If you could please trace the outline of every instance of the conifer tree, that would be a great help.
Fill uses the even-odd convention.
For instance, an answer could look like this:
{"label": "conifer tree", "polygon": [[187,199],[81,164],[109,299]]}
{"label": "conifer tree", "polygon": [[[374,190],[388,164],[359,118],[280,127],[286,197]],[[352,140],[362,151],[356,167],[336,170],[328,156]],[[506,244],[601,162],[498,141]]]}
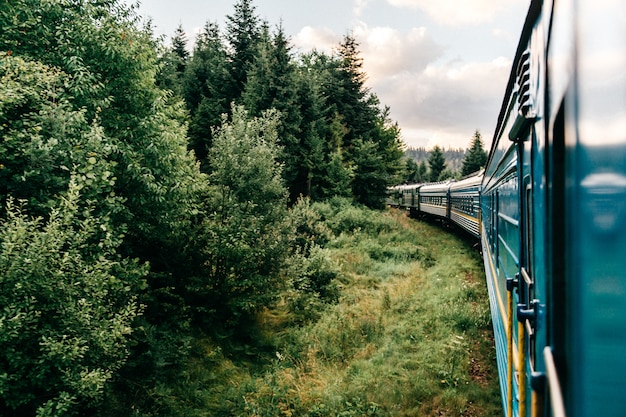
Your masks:
{"label": "conifer tree", "polygon": [[429,179],[428,172],[428,168],[426,163],[427,162],[423,160],[419,163],[418,168],[418,172],[417,181],[418,183],[427,182]]}
{"label": "conifer tree", "polygon": [[189,58],[189,53],[187,49],[187,37],[181,23],[175,30],[174,35],[172,39],[172,50],[173,52],[179,60],[177,68],[176,67],[177,72],[181,74],[184,73],[187,62]]}
{"label": "conifer tree", "polygon": [[336,63],[329,62],[337,67],[330,67],[330,77],[324,81],[324,91],[327,98],[327,103],[330,107],[331,111],[336,112],[342,116],[347,128],[343,146],[349,156],[353,147],[353,141],[359,138],[363,140],[368,139],[378,112],[378,101],[375,95],[371,94],[369,90],[365,85],[365,75],[363,71],[363,64],[356,38],[351,35],[346,35],[340,44],[337,51]]}
{"label": "conifer tree", "polygon": [[230,73],[234,82],[228,96],[229,102],[238,100],[241,95],[247,82],[247,76],[252,64],[256,58],[258,44],[261,38],[261,33],[260,20],[256,14],[256,9],[251,0],[239,0],[234,6],[234,13],[227,16],[226,37],[229,46],[228,53],[230,68]]}
{"label": "conifer tree", "polygon": [[187,66],[183,82],[183,96],[191,117],[188,134],[191,148],[206,169],[205,162],[208,151],[212,143],[212,129],[220,125],[222,114],[230,112],[229,94],[234,82],[229,72],[227,52],[221,38],[218,24],[208,21],[197,37],[192,56]]}
{"label": "conifer tree", "polygon": [[439,181],[441,173],[445,170],[446,164],[445,157],[441,148],[437,144],[432,150],[428,159],[428,163],[430,168],[430,181]]}
{"label": "conifer tree", "polygon": [[189,58],[189,53],[187,50],[187,38],[181,24],[177,28],[171,41],[172,45],[169,47],[165,47],[159,57],[160,70],[157,75],[157,84],[162,88],[170,90],[180,96],[182,95],[182,87],[184,74]]}
{"label": "conifer tree", "polygon": [[262,111],[274,108],[281,113],[281,122],[279,128],[279,142],[284,148],[280,159],[284,165],[283,175],[290,192],[290,202],[295,202],[300,195],[310,196],[315,177],[314,170],[323,162],[320,127],[322,120],[321,106],[318,89],[314,85],[312,78],[304,71],[299,71],[291,54],[291,47],[281,25],[273,36],[262,36],[258,56],[248,76],[248,82],[242,97],[243,104],[256,116]]}
{"label": "conifer tree", "polygon": [[486,165],[488,153],[484,150],[480,132],[476,130],[473,136],[471,146],[463,160],[461,175],[468,175],[478,171]]}

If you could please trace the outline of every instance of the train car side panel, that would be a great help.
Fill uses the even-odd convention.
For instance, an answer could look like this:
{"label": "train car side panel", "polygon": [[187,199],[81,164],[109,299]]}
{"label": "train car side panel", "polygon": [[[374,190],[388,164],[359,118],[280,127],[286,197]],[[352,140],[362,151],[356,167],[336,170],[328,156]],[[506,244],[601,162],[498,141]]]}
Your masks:
{"label": "train car side panel", "polygon": [[474,236],[478,238],[480,234],[480,191],[482,179],[482,171],[465,178],[450,185],[450,220]]}
{"label": "train car side panel", "polygon": [[441,217],[448,217],[448,195],[450,183],[448,181],[443,183],[438,183],[423,185],[419,190],[419,208],[420,212],[426,213]]}

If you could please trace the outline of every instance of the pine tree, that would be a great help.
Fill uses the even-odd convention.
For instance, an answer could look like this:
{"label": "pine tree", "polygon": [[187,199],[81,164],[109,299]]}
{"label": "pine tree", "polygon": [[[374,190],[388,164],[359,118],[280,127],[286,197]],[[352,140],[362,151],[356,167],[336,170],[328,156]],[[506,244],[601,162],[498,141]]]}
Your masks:
{"label": "pine tree", "polygon": [[428,163],[430,168],[430,181],[434,182],[439,181],[441,173],[445,170],[446,164],[445,157],[441,148],[437,144],[432,150],[428,159]]}
{"label": "pine tree", "polygon": [[487,152],[483,149],[483,145],[480,132],[477,129],[474,134],[471,146],[468,152],[463,160],[461,174],[463,176],[471,174],[478,171],[485,166],[487,159]]}
{"label": "pine tree", "polygon": [[291,55],[291,46],[280,25],[275,35],[262,36],[258,57],[248,75],[248,82],[242,97],[243,102],[253,115],[259,115],[261,111],[273,108],[281,112],[281,122],[279,128],[279,141],[283,148],[281,161],[284,165],[284,177],[290,192],[290,200],[293,204],[301,194],[309,197],[314,179],[313,171],[322,161],[322,146],[319,126],[322,117],[321,106],[318,90],[314,86],[311,77],[307,77],[304,72],[299,71]]}
{"label": "pine tree", "polygon": [[187,62],[189,58],[189,53],[187,49],[187,37],[181,23],[175,30],[174,35],[172,39],[172,50],[175,55],[179,59],[177,69],[176,67],[178,73],[183,74],[185,70]]}
{"label": "pine tree", "polygon": [[368,140],[378,113],[378,100],[365,85],[365,75],[363,71],[363,64],[356,38],[351,35],[346,35],[340,44],[337,51],[336,64],[331,61],[330,63],[336,65],[336,68],[330,67],[330,76],[324,82],[324,92],[327,98],[327,103],[330,107],[331,111],[336,112],[342,116],[346,124],[347,130],[343,145],[348,157],[350,157],[354,139]]}
{"label": "pine tree", "polygon": [[260,18],[255,14],[255,8],[252,3],[252,0],[240,0],[234,6],[234,14],[227,16],[227,28],[226,38],[230,47],[228,52],[230,65],[230,73],[234,82],[229,92],[229,102],[238,100],[246,85],[248,72],[252,64],[256,58],[258,44],[261,38]]}
{"label": "pine tree", "polygon": [[160,69],[157,75],[157,83],[161,88],[170,90],[181,97],[182,94],[184,73],[189,59],[189,53],[187,50],[187,38],[181,24],[177,28],[171,41],[172,43],[171,47],[165,47],[159,58],[159,65]]}
{"label": "pine tree", "polygon": [[221,121],[221,115],[230,112],[229,97],[229,91],[232,87],[233,81],[229,73],[227,53],[221,39],[218,24],[207,21],[202,31],[197,37],[192,56],[186,68],[182,89],[184,98],[191,117],[188,133],[191,147],[199,160],[203,162],[202,166],[206,168],[205,158],[212,143],[212,129],[220,125]]}
{"label": "pine tree", "polygon": [[417,183],[427,182],[429,179],[428,172],[428,168],[426,163],[427,162],[423,160],[419,163],[418,168]]}

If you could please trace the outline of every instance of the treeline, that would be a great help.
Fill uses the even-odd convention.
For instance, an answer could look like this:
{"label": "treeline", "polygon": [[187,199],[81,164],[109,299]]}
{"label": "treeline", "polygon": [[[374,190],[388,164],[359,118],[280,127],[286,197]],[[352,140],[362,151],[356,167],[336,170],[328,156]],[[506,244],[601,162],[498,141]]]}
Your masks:
{"label": "treeline", "polygon": [[405,169],[403,179],[403,183],[417,183],[443,181],[449,179],[458,179],[478,171],[486,165],[488,155],[484,148],[480,132],[476,130],[473,136],[469,150],[457,149],[450,149],[444,150],[438,146],[433,147],[430,151],[423,147],[415,148],[410,148],[405,151]]}
{"label": "treeline", "polygon": [[280,26],[274,30],[257,18],[250,0],[238,1],[223,34],[215,24],[207,24],[189,55],[181,32],[174,38],[173,47],[164,49],[133,9],[116,0],[14,0],[0,6],[0,352],[0,414],[4,416],[141,415],[180,415],[181,401],[172,391],[172,384],[183,385],[195,340],[205,337],[216,340],[215,349],[232,341],[246,342],[254,333],[254,314],[275,303],[287,291],[293,306],[327,304],[337,299],[331,285],[335,272],[326,260],[309,201],[348,196],[370,207],[382,207],[386,187],[397,182],[402,169],[399,130],[375,95],[366,88],[356,41],[347,35],[333,54],[314,52],[296,57]]}
{"label": "treeline", "polygon": [[[319,201],[334,196],[354,197],[357,202],[377,209],[383,206],[386,187],[398,181],[401,168],[402,146],[399,127],[389,119],[389,108],[381,106],[377,97],[366,86],[357,42],[353,36],[347,34],[332,55],[316,51],[295,55],[281,25],[273,29],[257,16],[251,0],[240,0],[234,7],[234,13],[227,17],[227,25],[224,31],[215,23],[208,21],[197,37],[190,54],[184,30],[180,26],[160,58],[161,70],[157,76],[157,84],[183,97],[190,116],[189,135],[191,148],[202,162],[212,145],[214,127],[220,124],[222,115],[232,113],[231,102],[243,105],[251,116],[259,116],[271,108],[280,113],[278,126],[281,151],[278,159],[283,166],[283,175],[291,204],[303,195]],[[210,163],[201,165],[203,172],[211,172]]]}
{"label": "treeline", "polygon": [[[447,148],[445,149],[440,147],[446,162],[446,167],[453,171],[460,171],[461,169],[463,160],[467,152],[467,149],[457,148]],[[419,147],[415,148],[409,147],[404,152],[406,158],[412,159],[418,164],[423,161],[427,163],[433,149],[428,149],[424,147]]]}

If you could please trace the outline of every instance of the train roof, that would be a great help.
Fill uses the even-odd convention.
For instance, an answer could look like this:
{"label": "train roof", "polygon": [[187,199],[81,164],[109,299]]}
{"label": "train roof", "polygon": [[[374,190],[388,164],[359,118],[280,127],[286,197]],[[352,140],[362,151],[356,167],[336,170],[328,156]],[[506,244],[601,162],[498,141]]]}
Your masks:
{"label": "train roof", "polygon": [[424,184],[424,185],[420,187],[420,192],[437,191],[447,191],[452,183],[455,181],[453,180],[447,180],[442,182],[430,183]]}
{"label": "train roof", "polygon": [[459,180],[454,182],[450,184],[450,189],[452,190],[465,188],[475,186],[480,186],[484,173],[484,169],[464,177]]}

